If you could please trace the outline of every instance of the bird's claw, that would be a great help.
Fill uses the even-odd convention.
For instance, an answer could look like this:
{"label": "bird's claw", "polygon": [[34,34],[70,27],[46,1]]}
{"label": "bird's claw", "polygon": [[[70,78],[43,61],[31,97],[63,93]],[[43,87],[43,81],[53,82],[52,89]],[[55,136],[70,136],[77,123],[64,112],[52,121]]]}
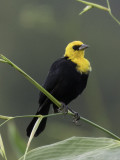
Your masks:
{"label": "bird's claw", "polygon": [[61,112],[64,114],[67,114],[68,112],[68,108],[64,103],[60,103],[62,104],[60,108],[59,107],[58,112],[62,113]]}
{"label": "bird's claw", "polygon": [[59,107],[58,112],[62,113],[61,112],[64,114],[67,114],[68,112],[69,109],[73,114],[73,123],[76,123],[74,124],[79,125],[78,122],[80,120],[80,116],[78,112],[76,112],[69,108],[63,103],[60,104],[62,104],[60,108]]}
{"label": "bird's claw", "polygon": [[73,124],[74,123],[77,125],[79,125],[78,122],[80,120],[80,116],[78,112],[74,112],[73,120]]}

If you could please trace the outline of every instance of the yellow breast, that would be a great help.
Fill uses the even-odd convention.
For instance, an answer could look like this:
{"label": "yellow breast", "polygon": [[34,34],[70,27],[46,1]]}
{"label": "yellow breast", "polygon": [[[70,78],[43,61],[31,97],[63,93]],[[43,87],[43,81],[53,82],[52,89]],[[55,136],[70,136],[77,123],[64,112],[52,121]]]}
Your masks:
{"label": "yellow breast", "polygon": [[73,62],[77,64],[77,68],[76,66],[77,71],[81,73],[82,74],[83,73],[88,74],[92,69],[90,63],[87,59],[83,58],[79,59],[76,59],[72,60]]}

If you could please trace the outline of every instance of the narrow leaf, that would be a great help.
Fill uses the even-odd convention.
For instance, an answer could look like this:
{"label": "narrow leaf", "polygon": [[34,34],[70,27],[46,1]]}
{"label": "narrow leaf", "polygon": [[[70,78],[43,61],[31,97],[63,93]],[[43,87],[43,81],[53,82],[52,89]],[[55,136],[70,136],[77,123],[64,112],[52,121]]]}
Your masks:
{"label": "narrow leaf", "polygon": [[100,5],[93,3],[81,0],[76,0],[89,6],[91,6],[102,10],[109,11],[109,9],[101,5]]}
{"label": "narrow leaf", "polygon": [[9,120],[13,118],[13,117],[6,116],[0,115],[0,119]]}
{"label": "narrow leaf", "polygon": [[0,153],[2,157],[6,160],[7,160],[7,159],[4,147],[1,135],[0,133]]}
{"label": "narrow leaf", "polygon": [[2,59],[0,59],[0,62],[6,63],[6,61]]}
{"label": "narrow leaf", "polygon": [[43,116],[41,114],[40,116],[36,122],[34,126],[28,141],[26,149],[24,156],[24,159],[23,160],[27,159],[26,158],[27,153],[32,140],[39,125],[43,118]]}
{"label": "narrow leaf", "polygon": [[81,11],[79,15],[81,15],[86,12],[92,8],[94,7],[89,5],[85,7],[82,12]]}

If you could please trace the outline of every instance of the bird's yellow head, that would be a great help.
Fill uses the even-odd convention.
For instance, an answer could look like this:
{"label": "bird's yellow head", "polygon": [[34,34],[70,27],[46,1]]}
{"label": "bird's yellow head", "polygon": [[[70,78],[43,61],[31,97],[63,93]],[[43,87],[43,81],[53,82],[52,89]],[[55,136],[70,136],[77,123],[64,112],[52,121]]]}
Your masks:
{"label": "bird's yellow head", "polygon": [[65,51],[64,57],[66,57],[72,61],[73,62],[77,64],[77,70],[82,73],[86,73],[87,74],[90,70],[91,72],[91,68],[90,63],[87,59],[84,58],[84,50],[89,47],[85,44],[82,43],[84,42],[78,41],[74,41],[70,43],[69,43],[66,48]]}
{"label": "bird's yellow head", "polygon": [[65,52],[64,56],[70,58],[70,59],[84,57],[84,50],[89,47],[85,44],[82,43],[84,42],[78,41],[72,41],[74,42],[70,42],[67,46],[65,50]]}

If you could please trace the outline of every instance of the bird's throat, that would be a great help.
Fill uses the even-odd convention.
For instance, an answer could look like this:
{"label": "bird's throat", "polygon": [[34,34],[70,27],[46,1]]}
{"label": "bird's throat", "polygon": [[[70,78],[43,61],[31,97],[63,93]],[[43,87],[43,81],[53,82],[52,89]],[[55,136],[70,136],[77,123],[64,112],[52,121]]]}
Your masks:
{"label": "bird's throat", "polygon": [[87,74],[92,70],[91,67],[90,62],[85,58],[83,58],[85,57],[80,55],[81,56],[77,57],[72,58],[72,57],[69,59],[77,65],[76,67],[77,71],[81,73],[82,75],[82,73]]}

